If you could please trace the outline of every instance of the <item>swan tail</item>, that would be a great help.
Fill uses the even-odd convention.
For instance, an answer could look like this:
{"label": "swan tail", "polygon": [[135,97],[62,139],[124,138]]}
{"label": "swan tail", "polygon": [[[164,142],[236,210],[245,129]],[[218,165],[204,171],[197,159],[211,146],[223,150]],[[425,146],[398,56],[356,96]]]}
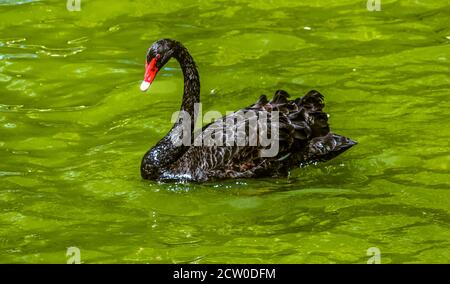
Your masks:
{"label": "swan tail", "polygon": [[289,160],[294,163],[307,164],[326,161],[331,159],[342,153],[356,144],[356,142],[346,137],[332,133],[328,121],[328,114],[322,111],[324,107],[324,96],[315,90],[310,91],[303,97],[292,100],[288,100],[289,96],[286,92],[281,90],[276,92],[273,98],[269,103],[273,110],[278,110],[284,114],[280,122],[280,134],[281,150],[278,158],[288,157],[282,161]]}
{"label": "swan tail", "polygon": [[309,142],[305,152],[306,154],[304,157],[305,164],[308,164],[318,162],[322,162],[327,161],[335,157],[357,144],[357,142],[349,138],[348,138],[331,132],[324,136],[314,138]]}

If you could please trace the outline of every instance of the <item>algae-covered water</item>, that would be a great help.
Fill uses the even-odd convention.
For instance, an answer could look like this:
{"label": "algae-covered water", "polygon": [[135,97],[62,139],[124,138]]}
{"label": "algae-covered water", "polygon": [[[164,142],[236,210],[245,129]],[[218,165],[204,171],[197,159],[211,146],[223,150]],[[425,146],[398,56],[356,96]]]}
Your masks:
{"label": "algae-covered water", "polygon": [[[449,184],[450,4],[445,0],[381,1],[381,11],[367,11],[367,0],[280,1],[143,1],[81,0],[80,11],[63,0],[0,0],[0,263],[67,263],[67,247],[79,248],[82,263],[367,263],[367,249],[374,247],[380,251],[381,263],[450,263],[450,188]],[[168,37],[184,42],[196,61],[201,75],[203,111],[216,110],[222,112],[239,109],[253,103],[262,94],[272,95],[276,89],[285,89],[295,98],[314,88],[324,94],[332,128],[335,132],[356,139],[359,144],[332,161],[293,171],[289,178],[220,181],[200,184],[163,184],[141,180],[139,168],[142,155],[170,129],[172,113],[179,108],[183,86],[181,69],[172,61],[160,73],[148,94],[139,92],[146,50],[154,40]]]}

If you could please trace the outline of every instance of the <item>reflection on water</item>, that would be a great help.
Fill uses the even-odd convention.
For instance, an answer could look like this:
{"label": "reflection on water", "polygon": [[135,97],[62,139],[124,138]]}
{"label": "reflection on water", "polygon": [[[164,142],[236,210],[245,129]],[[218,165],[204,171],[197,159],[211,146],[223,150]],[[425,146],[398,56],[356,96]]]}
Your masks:
{"label": "reflection on water", "polygon": [[[83,263],[109,262],[176,263],[335,263],[367,263],[367,249],[374,247],[381,249],[381,263],[448,262],[450,226],[449,199],[448,100],[450,85],[448,74],[449,7],[441,1],[385,2],[381,12],[368,12],[364,0],[303,2],[293,1],[243,1],[234,3],[219,1],[153,1],[151,10],[147,1],[84,1],[80,12],[67,12],[65,1],[0,1],[0,161],[0,262],[47,262],[66,263],[65,253],[68,247],[79,247]],[[159,74],[149,94],[139,92],[146,49],[155,40],[164,37],[177,38],[188,47],[197,63],[201,74],[203,111],[216,110],[222,113],[250,105],[262,94],[271,95],[281,87],[297,98],[313,88],[324,94],[332,128],[337,132],[357,140],[359,144],[335,160],[293,171],[288,179],[233,180],[188,184],[159,183],[141,180],[139,170],[141,156],[170,129],[170,116],[179,107],[183,88],[181,71],[175,62],[171,62]]]}

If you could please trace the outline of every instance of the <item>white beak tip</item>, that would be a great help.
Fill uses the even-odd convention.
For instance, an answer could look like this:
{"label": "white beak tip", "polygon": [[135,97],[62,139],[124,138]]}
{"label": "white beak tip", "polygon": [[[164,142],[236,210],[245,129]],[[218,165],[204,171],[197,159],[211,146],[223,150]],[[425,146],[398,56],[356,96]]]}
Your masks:
{"label": "white beak tip", "polygon": [[148,90],[151,84],[151,83],[144,81],[143,81],[140,86],[140,90],[144,92]]}

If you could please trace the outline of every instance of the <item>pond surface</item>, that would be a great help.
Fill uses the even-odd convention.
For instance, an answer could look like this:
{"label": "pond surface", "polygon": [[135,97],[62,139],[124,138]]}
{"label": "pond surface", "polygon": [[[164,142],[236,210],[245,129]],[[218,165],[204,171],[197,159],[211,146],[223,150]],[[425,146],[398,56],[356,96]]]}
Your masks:
{"label": "pond surface", "polygon": [[[450,195],[449,176],[450,8],[448,1],[382,1],[381,11],[368,12],[365,0],[283,1],[250,0],[246,1],[81,1],[81,11],[69,11],[64,0],[0,0],[0,263],[65,263],[67,247],[79,247],[82,263],[367,263],[367,249],[375,247],[381,251],[381,263],[442,263],[450,261]],[[182,73],[176,62],[170,62],[158,76],[150,91],[144,95],[138,89],[143,76],[146,49],[156,40],[165,37],[177,39],[187,46],[197,63],[201,75],[203,111],[216,110],[222,112],[239,109],[253,103],[262,94],[272,95],[276,89],[285,89],[295,98],[314,88],[324,94],[332,128],[335,132],[356,139],[359,144],[332,161],[292,171],[289,178],[223,181],[200,184],[164,184],[141,180],[139,168],[142,155],[169,130],[171,114],[179,108],[182,92]]]}

